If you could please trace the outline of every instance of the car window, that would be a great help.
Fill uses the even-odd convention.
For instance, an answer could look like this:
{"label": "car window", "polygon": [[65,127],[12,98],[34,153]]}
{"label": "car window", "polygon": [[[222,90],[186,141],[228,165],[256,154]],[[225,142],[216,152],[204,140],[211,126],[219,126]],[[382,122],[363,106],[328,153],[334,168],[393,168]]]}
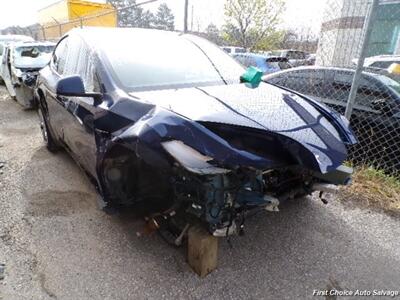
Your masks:
{"label": "car window", "polygon": [[324,97],[325,92],[324,89],[324,70],[317,70],[311,69],[309,70],[297,70],[290,72],[283,73],[286,75],[286,80],[284,84],[287,88],[294,90],[307,95],[311,95],[319,97]]}
{"label": "car window", "polygon": [[287,59],[296,59],[295,53],[292,51],[288,51],[286,54]]}
{"label": "car window", "polygon": [[94,87],[93,79],[94,73],[94,69],[93,56],[90,49],[80,37],[76,35],[70,36],[69,44],[71,45],[68,49],[66,58],[66,62],[63,75],[73,75],[78,74],[82,78],[85,88],[86,92],[92,92]]}
{"label": "car window", "polygon": [[244,53],[247,51],[245,49],[241,48],[236,48],[235,51],[235,53]]}
{"label": "car window", "polygon": [[298,59],[306,59],[306,54],[303,52],[299,51],[295,54],[297,54]]}
{"label": "car window", "polygon": [[[362,74],[356,96],[355,103],[358,105],[372,108],[373,101],[383,98],[387,95],[382,89],[377,80],[366,74]],[[354,72],[349,71],[345,70],[335,70],[333,80],[334,81],[328,82],[328,94],[329,98],[345,103],[347,103],[350,92],[354,75]]]}
{"label": "car window", "polygon": [[370,65],[370,67],[382,69],[386,69],[390,67],[393,63],[396,63],[393,61],[377,61]]}
{"label": "car window", "polygon": [[67,37],[62,40],[59,43],[55,48],[52,60],[52,66],[53,64],[55,70],[61,75],[63,74],[66,61],[66,57],[68,48],[68,37]]}
{"label": "car window", "polygon": [[236,54],[235,59],[238,61],[244,66],[248,67],[249,65],[249,58],[246,56],[241,55],[237,55]]}
{"label": "car window", "polygon": [[393,90],[400,98],[400,83],[386,76],[382,75],[376,75],[376,78],[386,86]]}
{"label": "car window", "polygon": [[99,93],[103,92],[103,89],[102,89],[100,81],[97,75],[95,74],[94,73],[93,80],[93,92],[95,92]]}
{"label": "car window", "polygon": [[222,48],[226,53],[231,53],[232,52],[230,48],[224,48],[226,47]]}

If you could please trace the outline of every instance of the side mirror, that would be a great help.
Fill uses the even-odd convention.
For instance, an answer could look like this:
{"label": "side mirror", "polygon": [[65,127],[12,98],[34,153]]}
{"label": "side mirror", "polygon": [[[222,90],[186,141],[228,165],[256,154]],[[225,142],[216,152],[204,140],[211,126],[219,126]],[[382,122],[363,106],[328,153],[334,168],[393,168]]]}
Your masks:
{"label": "side mirror", "polygon": [[56,87],[56,91],[57,95],[71,97],[92,97],[94,100],[94,105],[97,105],[101,103],[102,95],[101,93],[88,93],[85,91],[84,84],[81,77],[78,75],[72,75],[63,78],[59,80]]}

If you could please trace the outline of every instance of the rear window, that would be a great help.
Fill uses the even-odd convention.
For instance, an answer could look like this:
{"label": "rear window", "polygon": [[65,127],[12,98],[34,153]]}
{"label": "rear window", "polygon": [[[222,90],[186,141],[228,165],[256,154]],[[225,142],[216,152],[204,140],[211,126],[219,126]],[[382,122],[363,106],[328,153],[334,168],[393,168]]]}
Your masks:
{"label": "rear window", "polygon": [[273,66],[273,67],[278,69],[283,70],[291,68],[291,66],[288,62],[280,61],[282,62],[277,61],[275,62],[268,62],[269,65]]}

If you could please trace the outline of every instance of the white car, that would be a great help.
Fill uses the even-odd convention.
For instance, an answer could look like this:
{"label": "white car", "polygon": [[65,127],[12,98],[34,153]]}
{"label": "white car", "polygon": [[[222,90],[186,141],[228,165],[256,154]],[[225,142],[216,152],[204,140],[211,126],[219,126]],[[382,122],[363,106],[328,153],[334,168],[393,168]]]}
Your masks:
{"label": "white car", "polygon": [[240,53],[246,53],[246,49],[241,47],[225,46],[221,47],[221,49],[225,51],[227,53],[231,55],[234,55]]}
{"label": "white car", "polygon": [[24,108],[35,108],[34,89],[39,71],[45,66],[47,65],[50,60],[52,52],[55,46],[55,43],[49,42],[16,42],[14,43],[9,43],[4,49],[4,55],[2,63],[3,78],[7,89],[11,97],[15,98]]}
{"label": "white car", "polygon": [[21,41],[34,41],[34,39],[32,37],[23,35],[0,35],[0,79],[3,79],[2,65],[3,57],[3,53],[6,45],[10,43]]}
{"label": "white car", "polygon": [[[400,64],[400,55],[377,55],[379,56],[374,56],[365,58],[364,65],[364,67],[369,68],[371,68],[381,70],[387,70],[392,64],[397,63],[395,64]],[[354,59],[352,60],[353,64],[357,64],[358,60],[359,59]]]}

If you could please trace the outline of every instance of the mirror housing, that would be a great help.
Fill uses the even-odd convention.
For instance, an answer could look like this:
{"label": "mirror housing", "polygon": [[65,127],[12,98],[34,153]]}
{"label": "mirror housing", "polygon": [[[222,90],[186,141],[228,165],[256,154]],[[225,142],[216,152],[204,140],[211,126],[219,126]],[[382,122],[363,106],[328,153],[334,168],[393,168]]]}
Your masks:
{"label": "mirror housing", "polygon": [[56,87],[56,91],[57,95],[71,97],[90,97],[94,99],[94,105],[97,105],[101,103],[102,95],[101,93],[88,93],[85,91],[84,84],[82,78],[78,75],[72,75],[63,78],[59,80]]}

